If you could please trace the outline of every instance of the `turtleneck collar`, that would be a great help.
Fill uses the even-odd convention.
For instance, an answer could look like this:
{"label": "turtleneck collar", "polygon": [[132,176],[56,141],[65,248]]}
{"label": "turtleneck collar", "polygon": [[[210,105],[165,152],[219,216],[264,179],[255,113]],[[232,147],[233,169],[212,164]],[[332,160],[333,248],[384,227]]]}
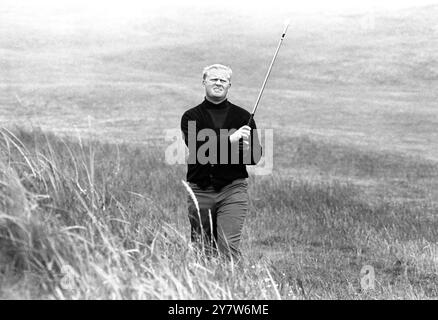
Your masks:
{"label": "turtleneck collar", "polygon": [[220,103],[218,104],[213,103],[209,101],[205,98],[204,99],[204,104],[207,108],[214,109],[222,109],[227,107],[228,105],[228,100],[226,99]]}

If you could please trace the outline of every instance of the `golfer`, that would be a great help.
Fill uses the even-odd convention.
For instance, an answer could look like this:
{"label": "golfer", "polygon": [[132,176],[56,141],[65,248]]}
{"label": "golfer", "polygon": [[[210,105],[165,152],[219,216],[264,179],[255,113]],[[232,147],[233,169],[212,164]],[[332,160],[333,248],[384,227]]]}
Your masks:
{"label": "golfer", "polygon": [[191,241],[199,243],[203,243],[207,254],[215,253],[224,255],[232,260],[239,260],[241,256],[239,246],[244,220],[248,210],[248,173],[245,165],[254,165],[258,163],[262,155],[262,150],[257,133],[255,122],[252,118],[248,126],[250,112],[230,102],[226,97],[231,85],[232,70],[228,67],[220,64],[215,64],[204,68],[202,81],[205,91],[205,98],[200,104],[186,111],[181,117],[181,128],[185,142],[189,150],[189,157],[187,175],[187,181],[196,196],[200,210],[199,214],[192,199],[188,196],[188,211],[191,228]]}

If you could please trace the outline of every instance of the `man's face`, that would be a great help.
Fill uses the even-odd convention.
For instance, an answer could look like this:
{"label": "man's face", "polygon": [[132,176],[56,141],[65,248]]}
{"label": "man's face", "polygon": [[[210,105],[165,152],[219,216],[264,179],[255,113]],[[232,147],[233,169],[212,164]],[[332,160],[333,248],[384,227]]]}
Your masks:
{"label": "man's face", "polygon": [[231,85],[230,80],[228,77],[228,72],[224,70],[220,69],[211,69],[208,73],[203,83],[205,90],[206,95],[210,100],[215,101],[220,101],[225,99],[227,95],[229,89]]}

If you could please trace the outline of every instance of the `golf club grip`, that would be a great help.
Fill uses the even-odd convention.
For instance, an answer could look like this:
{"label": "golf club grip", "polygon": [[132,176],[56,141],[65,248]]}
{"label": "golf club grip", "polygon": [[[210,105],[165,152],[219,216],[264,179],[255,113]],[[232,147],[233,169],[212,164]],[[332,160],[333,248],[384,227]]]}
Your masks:
{"label": "golf club grip", "polygon": [[254,115],[253,112],[250,116],[249,120],[248,121],[247,125],[251,127],[251,123],[253,120]]}

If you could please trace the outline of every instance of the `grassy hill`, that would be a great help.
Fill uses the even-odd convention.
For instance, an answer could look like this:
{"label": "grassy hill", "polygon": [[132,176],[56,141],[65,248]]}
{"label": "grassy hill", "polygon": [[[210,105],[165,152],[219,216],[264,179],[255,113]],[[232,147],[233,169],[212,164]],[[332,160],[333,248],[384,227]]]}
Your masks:
{"label": "grassy hill", "polygon": [[[141,143],[151,140],[162,141],[163,128],[178,128],[180,114],[187,108],[196,104],[202,99],[200,74],[203,67],[216,61],[233,66],[234,74],[230,99],[246,108],[251,109],[280,35],[284,18],[291,18],[291,25],[263,97],[257,117],[259,127],[272,128],[294,136],[304,132],[318,139],[331,137],[333,141],[359,144],[374,149],[388,148],[438,160],[438,151],[434,142],[437,138],[436,91],[437,80],[436,41],[437,30],[434,20],[438,9],[437,5],[390,12],[375,12],[371,23],[369,14],[300,14],[289,12],[253,15],[243,12],[212,11],[207,8],[181,8],[155,14],[145,14],[145,18],[110,22],[92,16],[87,19],[74,12],[61,13],[37,24],[31,13],[17,12],[7,7],[1,12],[0,45],[2,52],[0,59],[0,98],[2,123],[18,122],[25,125],[32,124],[58,132],[93,133],[96,137],[113,141],[133,141]],[[221,21],[219,27],[209,21]]]}
{"label": "grassy hill", "polygon": [[[294,141],[298,149],[292,160],[278,154],[277,166],[283,170],[266,177],[251,176],[250,183],[251,202],[242,240],[244,256],[243,264],[237,267],[216,259],[208,260],[190,245],[185,203],[187,196],[183,185],[178,183],[184,175],[182,167],[166,165],[160,148],[63,139],[45,132],[1,129],[1,213],[0,226],[1,298],[87,299],[92,298],[128,299],[353,299],[436,298],[438,285],[436,274],[437,203],[438,164],[384,154],[371,154],[351,149],[338,149],[306,139]],[[374,290],[363,290],[360,285],[362,268],[368,264],[375,269],[376,282]]]}
{"label": "grassy hill", "polygon": [[[300,14],[292,12],[275,13],[270,11],[264,16],[204,8],[176,8],[172,11],[146,15],[143,19],[138,18],[131,21],[114,21],[113,25],[108,22],[99,28],[99,16],[82,21],[80,13],[61,13],[37,27],[32,25],[32,16],[5,8],[2,17],[2,67],[7,72],[1,82],[25,81],[27,76],[37,70],[51,76],[87,81],[87,75],[78,71],[89,71],[95,78],[90,80],[154,81],[160,73],[170,82],[176,70],[178,78],[186,78],[195,83],[199,76],[200,66],[208,65],[212,61],[222,61],[231,65],[236,71],[236,84],[251,87],[248,81],[260,83],[276,45],[282,28],[282,18],[290,17],[291,21],[290,29],[272,78],[273,88],[292,88],[303,83],[307,86],[324,85],[402,85],[421,86],[436,83],[438,75],[435,52],[437,48],[434,39],[438,32],[435,21],[438,6],[433,5],[395,12],[376,12],[372,14]],[[60,78],[38,78],[41,82],[56,83]],[[113,67],[119,68],[116,73],[111,71]]]}
{"label": "grassy hill", "polygon": [[[144,15],[144,19],[113,21],[61,10],[50,16],[4,6],[0,10],[0,181],[0,298],[150,298],[303,299],[434,298],[438,297],[437,260],[438,159],[437,66],[436,18],[438,11],[437,5],[389,12],[376,12],[372,18],[363,14],[299,14],[292,12],[254,14],[191,8]],[[190,246],[185,191],[181,182],[185,177],[184,165],[168,166],[164,160],[164,130],[178,127],[182,112],[202,100],[201,69],[214,61],[231,65],[234,71],[230,100],[250,110],[278,41],[285,16],[293,20],[255,119],[259,128],[274,128],[274,174],[250,177],[250,208],[242,242],[245,259],[240,269],[206,259]],[[377,288],[368,292],[360,289],[361,270],[366,264],[375,267]]]}

